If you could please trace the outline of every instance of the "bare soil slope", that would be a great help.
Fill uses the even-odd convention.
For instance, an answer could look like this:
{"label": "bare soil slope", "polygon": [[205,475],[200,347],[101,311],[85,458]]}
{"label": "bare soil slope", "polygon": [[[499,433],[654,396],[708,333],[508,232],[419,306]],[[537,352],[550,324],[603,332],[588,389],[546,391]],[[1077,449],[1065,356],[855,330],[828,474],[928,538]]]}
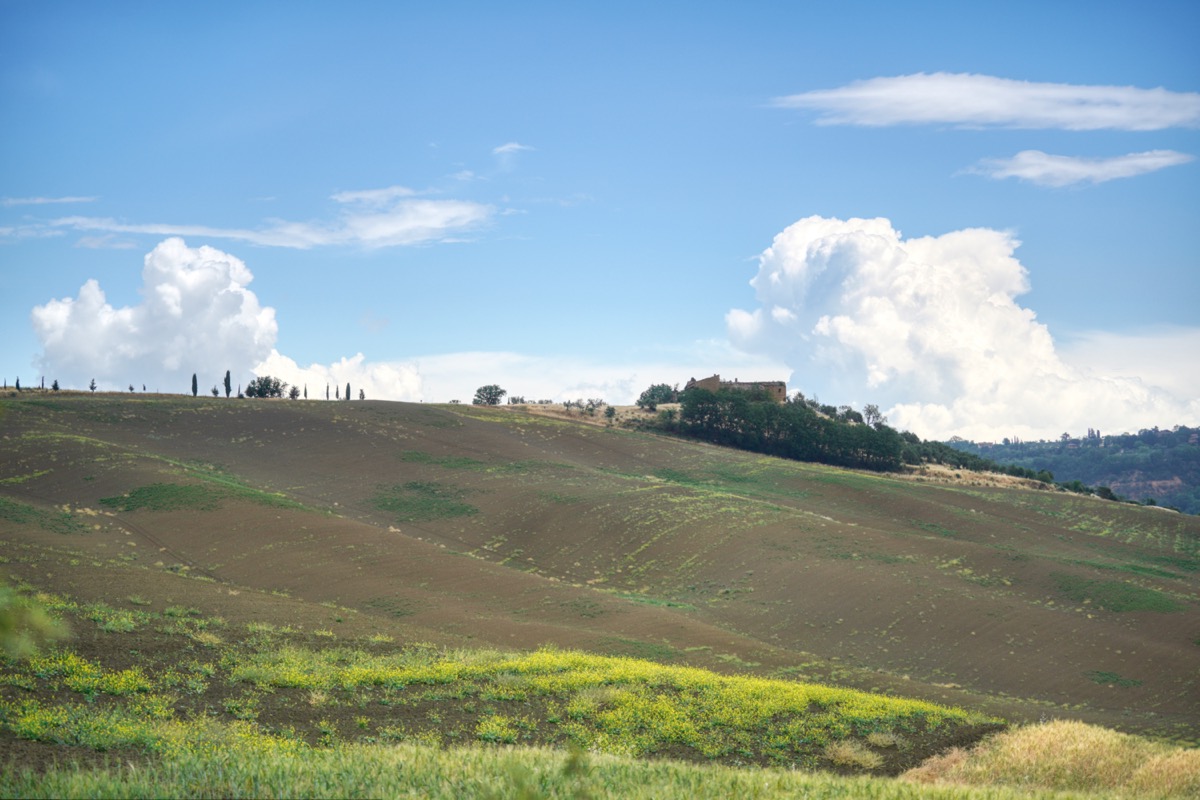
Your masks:
{"label": "bare soil slope", "polygon": [[[546,643],[679,663],[818,679],[984,708],[1010,717],[1065,716],[1185,738],[1200,726],[1200,518],[1046,491],[986,485],[989,481],[929,482],[800,464],[641,433],[576,423],[510,409],[369,402],[226,401],[212,399],[45,396],[0,402],[0,541],[15,554],[4,568],[34,584],[72,593],[123,596],[169,572],[206,576],[205,589],[226,598],[279,597],[345,609],[419,640],[526,648]],[[129,564],[119,578],[105,564]]]}

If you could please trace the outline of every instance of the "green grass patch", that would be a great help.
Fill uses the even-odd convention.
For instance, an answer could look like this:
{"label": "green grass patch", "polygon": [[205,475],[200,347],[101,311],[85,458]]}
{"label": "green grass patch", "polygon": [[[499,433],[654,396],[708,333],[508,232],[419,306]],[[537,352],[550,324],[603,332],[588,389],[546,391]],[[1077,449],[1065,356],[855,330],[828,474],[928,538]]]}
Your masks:
{"label": "green grass patch", "polygon": [[32,473],[4,478],[0,479],[0,485],[11,485],[23,483],[29,480],[35,479],[50,473],[50,470],[40,470]]}
{"label": "green grass patch", "polygon": [[264,505],[288,508],[304,508],[299,504],[282,495],[249,487],[227,476],[215,475],[200,475],[205,483],[195,484],[156,483],[134,489],[120,496],[101,498],[99,504],[123,512],[129,512],[141,510],[160,511],[196,510],[205,511],[217,510],[225,500],[244,501]]}
{"label": "green grass patch", "polygon": [[455,417],[450,409],[458,409],[458,406],[449,405],[442,409],[419,408],[406,415],[406,419],[421,426],[442,429],[461,427],[464,423]]}
{"label": "green grass patch", "polygon": [[659,663],[674,661],[680,654],[679,650],[669,645],[619,637],[607,637],[601,641],[603,646],[607,652]]}
{"label": "green grass patch", "polygon": [[1127,678],[1123,677],[1116,673],[1107,671],[1091,671],[1084,674],[1093,682],[1102,685],[1107,685],[1128,688],[1138,686],[1144,683],[1140,680]]}
{"label": "green grass patch", "polygon": [[1100,562],[1079,562],[1088,566],[1105,570],[1123,572],[1150,577],[1181,578],[1180,573],[1157,567],[1140,564],[1108,564]]}
{"label": "green grass patch", "polygon": [[299,509],[308,509],[304,505],[291,499],[280,493],[267,491],[250,486],[236,476],[228,473],[222,466],[200,462],[188,462],[181,465],[187,470],[189,475],[224,489],[233,497],[265,505]]}
{"label": "green grass patch", "polygon": [[391,597],[377,597],[364,602],[367,607],[384,613],[395,618],[401,618],[414,615],[421,609],[421,604],[415,601],[403,598]]}
{"label": "green grass patch", "polygon": [[[696,476],[678,469],[670,468],[662,468],[655,471],[654,475],[662,480],[669,482],[691,487],[696,487],[707,484]],[[711,488],[711,482],[708,482],[708,488]]]}
{"label": "green grass patch", "polygon": [[1148,556],[1143,559],[1175,569],[1181,570],[1187,572],[1200,572],[1200,558],[1180,556]]}
{"label": "green grass patch", "polygon": [[938,523],[926,521],[917,523],[917,527],[925,531],[947,538],[957,538],[958,533],[954,530]]}
{"label": "green grass patch", "polygon": [[371,500],[375,508],[393,515],[398,522],[417,522],[474,515],[480,512],[478,508],[462,500],[466,492],[458,488],[435,482],[423,481],[413,481],[401,485],[381,486]]}
{"label": "green grass patch", "polygon": [[695,611],[697,607],[692,604],[653,597],[642,594],[609,590],[604,590],[610,594],[635,603],[657,607],[676,609],[691,611]]}
{"label": "green grass patch", "polygon": [[100,498],[100,504],[118,511],[129,512],[140,510],[159,511],[192,510],[215,510],[228,493],[223,488],[208,485],[156,483],[134,489],[121,496]]}
{"label": "green grass patch", "polygon": [[63,534],[74,534],[86,532],[87,527],[67,511],[58,510],[50,511],[23,502],[0,496],[0,520],[18,524],[33,525],[52,532]]}
{"label": "green grass patch", "polygon": [[585,498],[581,496],[554,491],[542,490],[538,490],[537,496],[551,503],[559,505],[571,505],[583,502]]}
{"label": "green grass patch", "polygon": [[405,451],[401,456],[401,460],[408,463],[428,464],[450,469],[474,470],[479,471],[487,468],[485,462],[473,458],[462,456],[451,456],[439,457],[420,451]]}
{"label": "green grass patch", "polygon": [[1051,577],[1060,593],[1072,601],[1079,603],[1089,602],[1099,608],[1115,612],[1150,611],[1167,613],[1181,610],[1183,606],[1162,592],[1122,582],[1096,580],[1063,573],[1052,573]]}

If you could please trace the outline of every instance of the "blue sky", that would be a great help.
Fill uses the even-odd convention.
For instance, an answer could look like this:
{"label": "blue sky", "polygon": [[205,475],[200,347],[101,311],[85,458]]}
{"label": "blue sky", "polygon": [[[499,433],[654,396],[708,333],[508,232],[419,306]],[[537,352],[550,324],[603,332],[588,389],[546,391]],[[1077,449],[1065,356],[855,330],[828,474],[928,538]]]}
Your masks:
{"label": "blue sky", "polygon": [[1200,213],[1200,7],[1195,3],[544,3],[0,3],[0,372],[14,380],[187,392],[194,371],[205,389],[231,369],[238,383],[268,372],[322,395],[326,383],[364,388],[369,397],[444,402],[491,382],[530,399],[602,398],[629,403],[648,385],[719,373],[731,379],[778,379],[829,404],[879,404],[896,424],[927,437],[997,438],[1200,423]]}

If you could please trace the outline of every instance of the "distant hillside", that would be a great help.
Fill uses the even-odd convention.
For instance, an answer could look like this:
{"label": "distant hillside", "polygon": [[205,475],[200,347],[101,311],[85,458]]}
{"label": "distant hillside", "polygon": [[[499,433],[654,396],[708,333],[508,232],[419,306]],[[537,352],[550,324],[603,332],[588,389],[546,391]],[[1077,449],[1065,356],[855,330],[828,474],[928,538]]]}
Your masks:
{"label": "distant hillside", "polygon": [[1151,500],[1157,505],[1175,508],[1189,514],[1200,514],[1200,428],[1177,426],[1171,429],[1143,429],[1134,434],[1108,435],[1092,430],[1084,438],[1073,438],[1065,433],[1059,440],[1030,442],[1005,440],[1000,443],[978,443],[955,438],[947,443],[954,448],[999,462],[1052,472],[1057,482],[1078,481],[1093,487],[1106,486],[1120,497],[1140,502]]}

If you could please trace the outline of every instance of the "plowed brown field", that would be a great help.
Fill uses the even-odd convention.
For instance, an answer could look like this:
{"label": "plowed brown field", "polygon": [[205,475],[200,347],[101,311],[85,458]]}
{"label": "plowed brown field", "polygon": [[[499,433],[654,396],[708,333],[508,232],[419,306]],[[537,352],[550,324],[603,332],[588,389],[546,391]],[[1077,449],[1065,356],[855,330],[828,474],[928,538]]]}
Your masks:
{"label": "plowed brown field", "polygon": [[[534,415],[518,409],[370,402],[239,401],[172,397],[24,395],[0,401],[0,519],[1,573],[84,600],[139,595],[199,605],[234,622],[256,619],[387,632],[401,640],[520,649],[546,644],[713,668],[821,680],[979,708],[1012,719],[1066,717],[1185,738],[1200,726],[1200,518],[1051,491],[995,486],[983,479],[938,483],[788,462],[666,437]],[[177,495],[162,487],[198,487]]]}

